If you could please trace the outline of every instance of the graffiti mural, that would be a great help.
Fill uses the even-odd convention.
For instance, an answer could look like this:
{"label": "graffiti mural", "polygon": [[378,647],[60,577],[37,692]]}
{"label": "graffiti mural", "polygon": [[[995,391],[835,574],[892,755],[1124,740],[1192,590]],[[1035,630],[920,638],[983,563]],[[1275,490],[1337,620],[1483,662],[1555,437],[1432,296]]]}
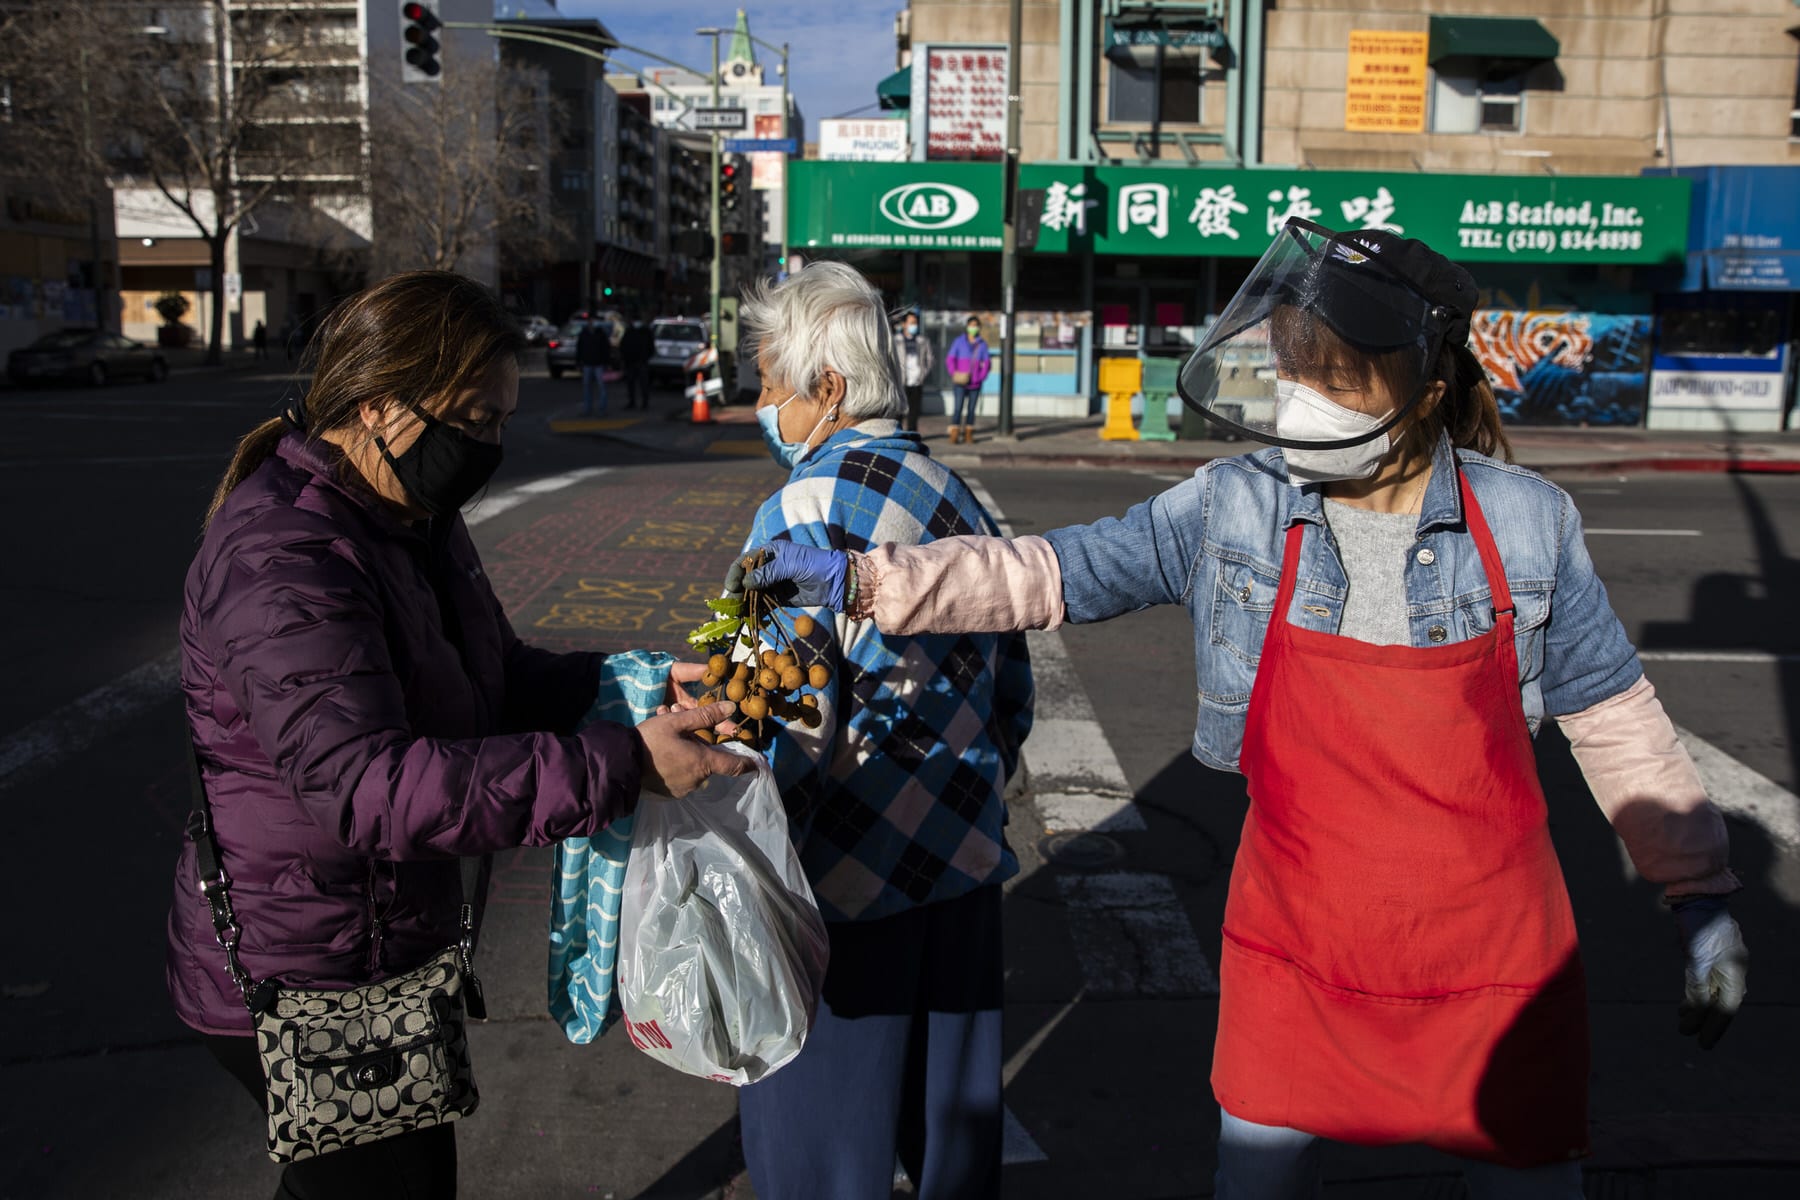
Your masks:
{"label": "graffiti mural", "polygon": [[1503,419],[1510,424],[1543,425],[1642,425],[1648,396],[1650,316],[1485,308],[1474,313],[1470,345],[1492,379]]}

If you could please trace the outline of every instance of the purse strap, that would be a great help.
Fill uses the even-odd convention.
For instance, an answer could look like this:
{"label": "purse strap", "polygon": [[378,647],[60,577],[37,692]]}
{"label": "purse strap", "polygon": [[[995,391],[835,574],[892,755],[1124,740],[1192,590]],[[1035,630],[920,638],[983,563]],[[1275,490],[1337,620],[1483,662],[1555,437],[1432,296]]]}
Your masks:
{"label": "purse strap", "polygon": [[[217,942],[224,952],[230,977],[242,996],[247,1010],[254,1016],[264,1011],[272,1000],[278,982],[272,979],[255,981],[239,959],[238,946],[242,931],[230,898],[231,881],[224,869],[216,837],[212,813],[202,778],[197,750],[188,737],[192,807],[185,830],[195,846],[200,892],[207,902]],[[463,898],[459,913],[461,932],[458,945],[462,970],[470,986],[470,1015],[479,1018],[486,1015],[480,996],[480,985],[473,968],[473,956],[492,871],[492,856],[461,859]]]}

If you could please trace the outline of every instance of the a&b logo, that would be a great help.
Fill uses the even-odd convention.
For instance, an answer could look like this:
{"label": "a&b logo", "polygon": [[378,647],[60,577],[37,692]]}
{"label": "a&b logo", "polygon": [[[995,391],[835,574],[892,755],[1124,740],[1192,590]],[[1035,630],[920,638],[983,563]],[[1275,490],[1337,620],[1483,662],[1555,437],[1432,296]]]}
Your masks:
{"label": "a&b logo", "polygon": [[976,196],[961,187],[938,183],[922,182],[903,185],[890,190],[881,197],[878,206],[883,216],[897,224],[913,229],[928,230],[947,229],[964,224],[977,215],[981,206]]}

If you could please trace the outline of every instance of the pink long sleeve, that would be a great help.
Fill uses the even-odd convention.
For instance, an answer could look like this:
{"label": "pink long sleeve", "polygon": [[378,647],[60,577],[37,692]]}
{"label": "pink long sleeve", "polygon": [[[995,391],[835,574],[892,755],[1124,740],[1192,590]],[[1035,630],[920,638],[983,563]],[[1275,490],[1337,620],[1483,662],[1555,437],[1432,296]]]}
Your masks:
{"label": "pink long sleeve", "polygon": [[1058,628],[1065,616],[1059,562],[1049,542],[1033,535],[1014,539],[961,535],[922,545],[882,545],[866,555],[853,555],[864,587],[857,609],[872,616],[879,630],[893,634],[1015,631]]}
{"label": "pink long sleeve", "polygon": [[1558,719],[1591,792],[1625,846],[1640,875],[1652,882],[1665,884],[1665,897],[1730,893],[1742,886],[1727,866],[1728,838],[1722,815],[1707,798],[1702,781],[1646,677],[1628,689],[1581,712]]}

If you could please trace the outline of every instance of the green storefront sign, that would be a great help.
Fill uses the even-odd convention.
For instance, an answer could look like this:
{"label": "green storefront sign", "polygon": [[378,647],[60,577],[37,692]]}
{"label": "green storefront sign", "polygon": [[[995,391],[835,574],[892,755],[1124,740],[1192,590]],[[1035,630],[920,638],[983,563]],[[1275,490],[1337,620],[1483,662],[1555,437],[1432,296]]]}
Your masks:
{"label": "green storefront sign", "polygon": [[1002,248],[1001,167],[990,163],[854,163],[802,161],[790,165],[789,239],[792,246],[843,249],[868,248],[910,250],[998,250]]}
{"label": "green storefront sign", "polygon": [[[1621,176],[1520,176],[1115,166],[1043,163],[1022,165],[1020,186],[1047,192],[1037,251],[1143,255],[1259,256],[1288,217],[1301,217],[1336,230],[1383,226],[1421,239],[1457,261],[1646,264],[1683,261],[1687,249],[1689,184],[1686,179]],[[794,164],[789,239],[796,246],[914,249],[1000,249],[1000,168],[993,164],[804,162]]]}

